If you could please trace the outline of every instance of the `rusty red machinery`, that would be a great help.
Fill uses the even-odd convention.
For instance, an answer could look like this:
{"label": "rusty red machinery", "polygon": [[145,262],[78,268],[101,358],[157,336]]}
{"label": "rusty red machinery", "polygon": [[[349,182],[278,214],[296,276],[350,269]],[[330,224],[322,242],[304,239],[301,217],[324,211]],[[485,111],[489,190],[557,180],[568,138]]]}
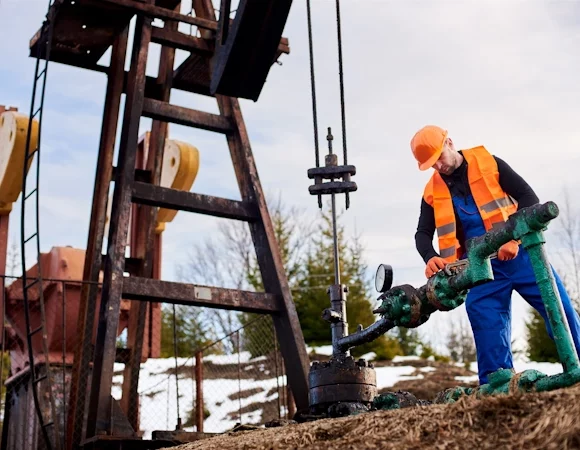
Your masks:
{"label": "rusty red machinery", "polygon": [[[271,66],[284,53],[289,53],[288,40],[281,36],[292,2],[288,0],[240,1],[235,12],[228,0],[221,1],[218,17],[210,0],[193,0],[190,14],[182,13],[180,0],[57,0],[49,2],[46,19],[29,44],[37,63],[29,118],[42,120],[42,109],[48,61],[102,73],[108,78],[87,244],[82,265],[76,259],[74,277],[84,281],[74,296],[76,324],[71,330],[67,312],[61,319],[46,312],[49,305],[63,296],[57,285],[49,286],[49,276],[73,276],[73,270],[63,273],[62,260],[71,257],[67,249],[55,249],[46,255],[22,252],[23,262],[37,256],[41,270],[26,269],[20,291],[28,321],[23,333],[27,339],[42,339],[39,353],[31,352],[28,359],[36,364],[43,354],[48,361],[54,348],[48,329],[62,320],[79,344],[74,348],[65,408],[52,402],[52,410],[39,408],[38,395],[50,388],[50,372],[46,386],[43,373],[33,368],[28,386],[35,397],[37,425],[30,431],[42,437],[46,446],[54,448],[118,448],[129,444],[141,449],[172,443],[146,442],[139,436],[138,391],[139,370],[143,355],[153,356],[156,345],[146,344],[147,325],[158,320],[158,305],[163,302],[258,313],[272,316],[287,371],[288,382],[298,408],[308,407],[308,357],[263,193],[238,98],[258,100]],[[248,222],[264,284],[264,292],[252,292],[160,280],[161,223],[177,210]],[[161,172],[170,123],[222,134],[229,148],[242,201],[192,193],[172,185],[163,185]],[[216,98],[219,115],[171,104],[170,100],[173,89]],[[125,364],[122,401],[118,402],[111,396],[113,364],[121,359]],[[145,70],[150,43],[162,45],[157,77],[146,76]],[[140,116],[154,120],[144,146],[140,144],[138,133]],[[120,354],[115,347],[116,338],[127,324],[127,350]],[[38,201],[38,185],[24,173],[23,186]],[[39,141],[37,148],[27,143],[24,160],[28,162],[43,148]],[[176,48],[190,52],[189,56],[174,70]],[[198,28],[196,36],[177,31],[179,22]],[[35,314],[29,314],[35,303],[37,290],[41,325],[35,329]],[[22,211],[30,211],[34,201],[22,195]],[[107,50],[111,50],[110,66],[98,63]],[[133,49],[128,49],[129,30],[134,22]],[[22,241],[39,242],[38,229]],[[71,360],[68,344],[64,347],[66,364]],[[123,65],[127,53],[132,54],[128,70]],[[118,158],[114,158],[118,131],[120,139]],[[153,19],[162,19],[163,27],[153,26]],[[18,304],[17,284],[11,298]],[[130,256],[124,255],[127,242],[131,244]],[[39,96],[41,108],[32,107]],[[110,181],[115,185],[109,200]],[[65,415],[65,423],[53,419]],[[102,251],[105,238],[108,242],[106,251]],[[126,96],[121,112],[121,96]]]}
{"label": "rusty red machinery", "polygon": [[[13,202],[17,201],[21,181],[18,176],[22,170],[22,153],[28,117],[18,112],[16,108],[6,108],[0,105],[0,150],[2,164],[0,182],[0,275],[2,279],[2,293],[0,297],[0,310],[3,316],[1,334],[2,348],[10,353],[10,373],[4,383],[9,394],[6,404],[9,408],[4,415],[4,432],[3,442],[8,445],[16,445],[17,437],[26,435],[26,423],[10,418],[28,417],[32,403],[27,383],[22,381],[30,377],[30,361],[28,356],[23,279],[6,275],[9,221]],[[31,344],[35,365],[47,364],[51,372],[58,372],[65,384],[70,382],[75,350],[78,346],[77,331],[85,258],[85,250],[68,247],[53,247],[49,252],[41,254],[39,262],[27,270],[27,278],[32,279],[38,277],[38,269],[42,268],[42,283],[29,290],[29,307],[30,325],[31,329],[39,329],[43,324],[46,333],[31,336]],[[167,140],[165,153],[169,161],[163,173],[164,185],[180,189],[189,189],[196,177],[199,163],[199,154],[195,147],[178,141]],[[151,304],[146,316],[141,357],[140,362],[160,356],[161,304]],[[159,279],[161,258],[161,240],[165,225],[175,217],[176,211],[161,209],[158,215],[155,239],[155,277]],[[131,302],[122,298],[121,303],[117,336],[133,334]],[[146,161],[150,132],[139,139],[139,164],[144,165]],[[100,305],[102,273],[96,287],[98,307]],[[127,354],[121,348],[117,353],[117,362],[124,362]],[[94,323],[90,345],[96,345],[96,323]],[[44,313],[40,309],[40,289],[42,293]],[[133,207],[135,218],[133,222],[138,221],[137,208]],[[135,238],[129,241],[130,248],[135,248]],[[26,448],[27,442],[20,442],[21,448]],[[45,343],[47,347],[47,352],[42,348]]]}

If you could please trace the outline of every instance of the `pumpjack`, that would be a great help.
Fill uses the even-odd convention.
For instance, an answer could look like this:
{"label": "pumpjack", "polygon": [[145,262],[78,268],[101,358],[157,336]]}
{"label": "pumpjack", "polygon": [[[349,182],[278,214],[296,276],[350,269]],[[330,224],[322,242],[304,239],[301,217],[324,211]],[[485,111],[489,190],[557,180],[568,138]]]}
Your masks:
{"label": "pumpjack", "polygon": [[[56,379],[48,364],[41,364],[30,346],[26,388],[12,396],[10,422],[4,417],[3,444],[9,448],[42,446],[49,449],[108,448],[156,448],[175,444],[167,439],[142,440],[139,424],[139,370],[147,345],[148,324],[156,317],[155,305],[166,303],[249,312],[271,316],[277,335],[291,393],[297,408],[308,406],[308,356],[238,99],[258,100],[272,66],[290,50],[288,39],[281,36],[290,11],[292,0],[240,1],[234,9],[231,0],[222,0],[217,9],[211,0],[194,0],[183,5],[180,0],[49,0],[45,19],[30,41],[30,55],[36,60],[26,145],[22,157],[21,215],[22,303],[26,318],[22,328],[24,337],[37,343],[41,355],[50,353],[43,288],[47,271],[40,250],[40,230],[38,217],[32,231],[25,225],[39,208],[41,139],[33,140],[32,125],[37,123],[40,135],[49,61],[105,75],[107,83],[89,229],[76,316],[66,330],[76,329],[74,356],[65,362],[67,382],[65,402],[55,401],[52,388]],[[184,211],[248,223],[265,291],[257,292],[164,281],[159,274],[159,228],[164,226],[167,211]],[[240,192],[241,201],[192,192],[162,184],[162,170],[170,123],[223,135],[230,154]],[[178,105],[171,102],[175,89],[216,99],[219,115]],[[111,396],[115,361],[125,363],[121,401]],[[161,45],[157,76],[146,74],[150,44]],[[153,119],[146,146],[139,146],[140,117]],[[116,339],[125,318],[128,323],[127,347],[117,352]],[[21,416],[31,420],[20,426],[26,429],[23,438],[13,432]],[[190,53],[183,62],[176,64],[176,50]],[[41,312],[38,322],[30,313],[33,303]],[[29,272],[25,261],[37,260],[37,269]],[[126,255],[130,227],[131,254]],[[37,163],[29,177],[28,168],[33,160]]]}

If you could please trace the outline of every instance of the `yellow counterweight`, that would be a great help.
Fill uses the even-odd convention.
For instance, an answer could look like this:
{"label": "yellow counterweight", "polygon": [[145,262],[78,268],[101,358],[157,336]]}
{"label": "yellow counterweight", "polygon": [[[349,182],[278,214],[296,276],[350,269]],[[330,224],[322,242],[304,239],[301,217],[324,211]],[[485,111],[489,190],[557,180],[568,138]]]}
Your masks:
{"label": "yellow counterweight", "polygon": [[[9,214],[12,209],[12,205],[19,197],[22,187],[23,169],[26,150],[26,141],[29,122],[28,117],[15,111],[5,111],[0,116],[0,215],[4,215]],[[34,119],[31,129],[30,152],[34,151],[38,145],[38,121]],[[27,165],[27,172],[30,167],[33,158],[30,158]]]}

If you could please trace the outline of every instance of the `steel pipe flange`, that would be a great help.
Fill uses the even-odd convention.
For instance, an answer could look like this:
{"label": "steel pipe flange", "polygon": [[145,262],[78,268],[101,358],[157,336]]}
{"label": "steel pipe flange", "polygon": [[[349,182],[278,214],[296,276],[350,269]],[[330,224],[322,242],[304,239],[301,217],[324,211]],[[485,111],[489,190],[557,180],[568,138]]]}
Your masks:
{"label": "steel pipe flange", "polygon": [[363,359],[355,361],[353,357],[349,356],[343,359],[335,359],[321,363],[313,362],[309,375],[310,397],[310,406],[327,405],[333,404],[338,402],[371,403],[377,393],[375,369]]}

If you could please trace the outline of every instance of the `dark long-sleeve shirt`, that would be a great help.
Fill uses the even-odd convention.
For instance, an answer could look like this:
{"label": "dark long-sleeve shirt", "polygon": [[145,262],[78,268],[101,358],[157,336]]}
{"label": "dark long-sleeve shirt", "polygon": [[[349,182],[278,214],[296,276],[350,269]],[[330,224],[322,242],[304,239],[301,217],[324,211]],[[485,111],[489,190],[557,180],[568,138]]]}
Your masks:
{"label": "dark long-sleeve shirt", "polygon": [[[494,156],[498,166],[499,176],[499,183],[503,190],[517,201],[519,209],[533,205],[539,202],[537,195],[525,180],[518,174],[504,161],[496,156]],[[419,253],[425,262],[435,256],[439,256],[433,246],[433,239],[436,227],[433,207],[428,204],[424,199],[422,199],[417,230],[415,236],[416,247]],[[467,161],[464,159],[462,164],[452,174],[448,176],[441,174],[442,178],[446,183],[450,190],[452,196],[461,198],[465,198],[470,191],[467,173]],[[457,234],[458,240],[463,244],[461,225],[456,213]]]}

